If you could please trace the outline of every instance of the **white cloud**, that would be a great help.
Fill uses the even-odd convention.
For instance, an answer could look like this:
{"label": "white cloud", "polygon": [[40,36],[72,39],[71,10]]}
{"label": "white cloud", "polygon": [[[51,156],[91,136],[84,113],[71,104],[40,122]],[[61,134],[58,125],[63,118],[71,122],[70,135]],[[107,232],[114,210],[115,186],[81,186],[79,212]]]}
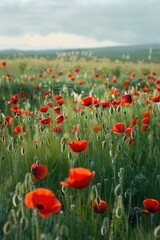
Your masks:
{"label": "white cloud", "polygon": [[5,36],[0,38],[0,48],[18,48],[20,47],[30,49],[36,48],[37,49],[41,49],[62,48],[86,48],[95,47],[112,46],[116,46],[121,45],[120,43],[109,40],[102,40],[104,41],[97,40],[93,38],[83,37],[78,35],[70,34],[56,33],[58,34],[50,34],[46,36],[37,35],[37,34],[33,35],[29,35],[29,34],[23,36],[17,37],[5,37]]}

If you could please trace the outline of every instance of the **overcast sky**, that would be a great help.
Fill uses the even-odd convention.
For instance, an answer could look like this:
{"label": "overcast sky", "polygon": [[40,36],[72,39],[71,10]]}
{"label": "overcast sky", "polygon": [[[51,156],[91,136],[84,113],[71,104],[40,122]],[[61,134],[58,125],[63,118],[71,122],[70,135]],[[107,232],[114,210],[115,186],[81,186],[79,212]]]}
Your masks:
{"label": "overcast sky", "polygon": [[9,48],[34,49],[55,48],[95,47],[104,46],[127,45],[141,44],[156,43],[160,42],[160,0],[0,0],[0,49]]}

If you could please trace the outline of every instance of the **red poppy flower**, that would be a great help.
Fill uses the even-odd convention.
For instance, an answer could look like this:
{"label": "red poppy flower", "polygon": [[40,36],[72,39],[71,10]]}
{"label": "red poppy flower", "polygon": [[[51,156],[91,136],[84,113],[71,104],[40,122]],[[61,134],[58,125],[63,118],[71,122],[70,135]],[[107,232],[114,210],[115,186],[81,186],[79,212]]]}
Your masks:
{"label": "red poppy flower", "polygon": [[84,83],[84,81],[82,80],[78,80],[77,84],[78,82],[78,85],[83,85]]}
{"label": "red poppy flower", "polygon": [[58,76],[62,76],[63,74],[63,72],[58,72]]}
{"label": "red poppy flower", "polygon": [[101,101],[100,106],[104,108],[106,107],[109,107],[110,105],[110,101],[108,99],[107,101],[102,102]]}
{"label": "red poppy flower", "polygon": [[67,75],[69,78],[73,75],[72,74],[71,72],[68,72]]}
{"label": "red poppy flower", "polygon": [[96,73],[94,75],[93,73],[93,78],[96,79],[100,76],[98,75],[100,74]]}
{"label": "red poppy flower", "polygon": [[51,79],[55,78],[55,75],[54,74],[50,74],[50,78],[53,78]]}
{"label": "red poppy flower", "polygon": [[53,72],[52,71],[52,68],[49,67],[45,70],[49,73]]}
{"label": "red poppy flower", "polygon": [[61,133],[62,131],[62,130],[60,126],[55,126],[57,127],[53,127],[52,130],[53,132],[57,133]]}
{"label": "red poppy flower", "polygon": [[128,86],[124,85],[123,88],[123,90],[128,90]]}
{"label": "red poppy flower", "polygon": [[31,171],[34,176],[34,180],[36,181],[42,179],[46,177],[48,172],[47,166],[46,166],[42,164],[33,163],[31,167]]}
{"label": "red poppy flower", "polygon": [[132,98],[130,94],[124,94],[126,95],[122,95],[120,98],[121,104],[126,105],[128,105],[132,103]]}
{"label": "red poppy flower", "polygon": [[23,126],[17,125],[13,130],[15,134],[17,134],[21,133],[26,134],[25,127],[26,126]]}
{"label": "red poppy flower", "polygon": [[60,201],[56,198],[54,194],[51,190],[43,188],[38,188],[30,192],[25,195],[24,202],[27,207],[32,209],[36,208],[38,211],[39,215],[43,218],[45,218],[50,216],[53,214],[58,213],[61,209],[62,206]]}
{"label": "red poppy flower", "polygon": [[0,61],[0,66],[5,67],[7,65],[6,61],[2,61],[1,63]]}
{"label": "red poppy flower", "polygon": [[150,121],[150,118],[148,117],[144,117],[142,120],[142,124],[144,125],[148,125]]}
{"label": "red poppy flower", "polygon": [[107,208],[107,204],[106,201],[102,200],[99,201],[99,204],[96,199],[93,201],[93,207],[95,212],[98,213],[104,213],[105,212]]}
{"label": "red poppy flower", "polygon": [[102,130],[102,126],[98,125],[96,125],[92,127],[93,131],[98,132]]}
{"label": "red poppy flower", "polygon": [[49,107],[47,105],[43,105],[45,106],[40,107],[39,111],[42,112],[47,112]]}
{"label": "red poppy flower", "polygon": [[112,83],[115,83],[117,81],[116,77],[113,77],[111,80]]}
{"label": "red poppy flower", "polygon": [[131,127],[129,127],[125,129],[124,134],[131,136],[131,134],[133,130]]}
{"label": "red poppy flower", "polygon": [[40,84],[35,84],[34,87],[34,89],[39,89],[41,87]]}
{"label": "red poppy flower", "polygon": [[65,117],[62,115],[58,115],[56,118],[57,123],[60,124],[64,122],[62,121],[64,121],[66,117]]}
{"label": "red poppy flower", "polygon": [[122,122],[121,122],[114,124],[114,125],[112,129],[113,132],[119,134],[119,133],[123,133],[125,129],[124,123]]}
{"label": "red poppy flower", "polygon": [[77,74],[79,73],[79,68],[74,68],[73,71],[76,75]]}
{"label": "red poppy flower", "polygon": [[81,100],[81,104],[86,107],[89,106],[90,106],[94,104],[99,105],[99,99],[97,98],[95,98],[91,96],[88,96],[86,97]]}
{"label": "red poppy flower", "polygon": [[148,117],[149,118],[150,118],[151,112],[144,112],[143,115],[144,118]]}
{"label": "red poppy flower", "polygon": [[110,88],[110,94],[117,95],[121,92],[116,88],[112,88],[111,90]]}
{"label": "red poppy flower", "polygon": [[54,99],[57,100],[62,99],[62,96],[58,94],[59,95],[54,95]]}
{"label": "red poppy flower", "polygon": [[71,81],[75,81],[75,77],[73,76],[72,76],[68,79]]}
{"label": "red poppy flower", "polygon": [[135,73],[134,72],[130,72],[130,75],[129,73],[130,78],[134,78],[135,77]]}
{"label": "red poppy flower", "polygon": [[158,80],[155,80],[156,85],[157,84],[160,84],[160,80],[156,79]]}
{"label": "red poppy flower", "polygon": [[149,92],[149,89],[145,87],[141,89],[142,92],[147,93]]}
{"label": "red poppy flower", "polygon": [[5,116],[5,121],[9,124],[11,124],[13,119],[11,116]]}
{"label": "red poppy flower", "polygon": [[6,61],[2,61],[1,63],[0,61],[0,66],[5,67],[6,67],[7,63]]}
{"label": "red poppy flower", "polygon": [[152,75],[157,75],[157,73],[158,72],[154,71],[153,70]]}
{"label": "red poppy flower", "polygon": [[88,147],[88,141],[86,140],[75,140],[77,141],[73,141],[69,142],[69,145],[71,149],[75,152],[80,152],[85,151]]}
{"label": "red poppy flower", "polygon": [[18,94],[14,94],[16,95],[13,95],[10,99],[8,103],[11,104],[16,104],[18,102],[19,98]]}
{"label": "red poppy flower", "polygon": [[152,99],[150,99],[154,102],[160,102],[160,95],[152,97]]}
{"label": "red poppy flower", "polygon": [[[147,79],[153,82],[157,79],[153,76],[148,76]],[[145,85],[148,85],[148,81],[147,84]]]}
{"label": "red poppy flower", "polygon": [[51,126],[53,122],[51,118],[47,117],[45,118],[43,118],[39,120],[40,124],[43,126]]}
{"label": "red poppy flower", "polygon": [[19,106],[15,105],[11,107],[11,111],[15,114],[21,114],[22,112],[22,110],[17,107]]}
{"label": "red poppy flower", "polygon": [[93,105],[94,103],[94,98],[91,96],[86,96],[88,97],[84,97],[81,101],[81,104],[86,107],[89,106]]}
{"label": "red poppy flower", "polygon": [[51,101],[46,104],[51,108],[54,106],[54,103]]}
{"label": "red poppy flower", "polygon": [[130,125],[130,127],[134,127],[137,123],[137,118],[135,116],[132,120],[131,118]]}
{"label": "red poppy flower", "polygon": [[58,106],[59,105],[63,105],[65,102],[63,98],[62,98],[58,100],[57,101]]}
{"label": "red poppy flower", "polygon": [[39,73],[38,76],[39,78],[43,78],[44,74],[43,73]]}
{"label": "red poppy flower", "polygon": [[135,90],[132,90],[132,94],[136,96],[140,95],[139,94],[139,92]]}
{"label": "red poppy flower", "polygon": [[121,102],[119,101],[121,100],[116,100],[115,98],[112,102],[113,107],[115,107],[115,108],[119,106]]}
{"label": "red poppy flower", "polygon": [[147,213],[155,213],[159,211],[160,211],[160,203],[155,199],[146,199],[143,201],[143,205],[145,209],[144,212]]}
{"label": "red poppy flower", "polygon": [[53,108],[55,109],[53,110],[54,112],[55,113],[59,115],[60,115],[61,108],[58,106]]}
{"label": "red poppy flower", "polygon": [[34,77],[32,76],[28,76],[28,81],[34,81]]}
{"label": "red poppy flower", "polygon": [[104,81],[104,85],[107,86],[108,86],[108,81]]}
{"label": "red poppy flower", "polygon": [[11,127],[12,127],[12,123],[11,125],[13,118],[9,116],[5,116],[4,120],[6,121],[3,123],[2,124],[2,129],[6,127],[6,126]]}
{"label": "red poppy flower", "polygon": [[79,167],[80,168],[71,168],[69,171],[69,177],[66,181],[59,183],[63,186],[68,186],[70,187],[79,189],[87,187],[90,183],[90,182],[94,176],[95,174],[95,172],[92,172],[88,169],[83,168]]}
{"label": "red poppy flower", "polygon": [[130,84],[130,80],[127,79],[124,81],[126,85]]}
{"label": "red poppy flower", "polygon": [[43,93],[43,95],[47,96],[46,97],[50,94],[50,90],[45,90]]}

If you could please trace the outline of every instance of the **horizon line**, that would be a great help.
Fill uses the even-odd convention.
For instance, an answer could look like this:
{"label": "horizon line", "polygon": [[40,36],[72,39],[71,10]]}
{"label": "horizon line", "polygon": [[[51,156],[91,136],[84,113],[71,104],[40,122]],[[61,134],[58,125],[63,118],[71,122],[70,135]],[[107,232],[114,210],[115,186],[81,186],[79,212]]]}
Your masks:
{"label": "horizon line", "polygon": [[103,46],[87,47],[69,47],[44,47],[40,48],[32,47],[27,46],[27,48],[25,47],[8,47],[0,48],[0,51],[25,51],[23,52],[32,51],[64,51],[62,50],[67,51],[72,50],[70,51],[77,50],[86,50],[97,49],[108,48],[129,47],[147,46],[150,47],[148,46],[152,47],[154,45],[160,45],[160,43],[143,43],[135,44],[131,43],[133,44],[128,44],[122,45],[122,44],[111,46]]}

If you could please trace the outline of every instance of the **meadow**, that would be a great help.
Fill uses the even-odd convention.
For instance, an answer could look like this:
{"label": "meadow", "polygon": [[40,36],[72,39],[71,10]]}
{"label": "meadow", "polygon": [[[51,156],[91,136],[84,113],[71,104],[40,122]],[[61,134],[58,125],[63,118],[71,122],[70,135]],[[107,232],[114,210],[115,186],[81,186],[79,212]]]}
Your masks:
{"label": "meadow", "polygon": [[145,240],[160,239],[160,67],[158,63],[149,62],[113,61],[106,58],[97,58],[87,53],[80,57],[75,54],[61,55],[53,59],[30,57],[17,57],[13,59],[1,59],[0,64],[0,150],[0,239],[7,240],[102,240]]}

